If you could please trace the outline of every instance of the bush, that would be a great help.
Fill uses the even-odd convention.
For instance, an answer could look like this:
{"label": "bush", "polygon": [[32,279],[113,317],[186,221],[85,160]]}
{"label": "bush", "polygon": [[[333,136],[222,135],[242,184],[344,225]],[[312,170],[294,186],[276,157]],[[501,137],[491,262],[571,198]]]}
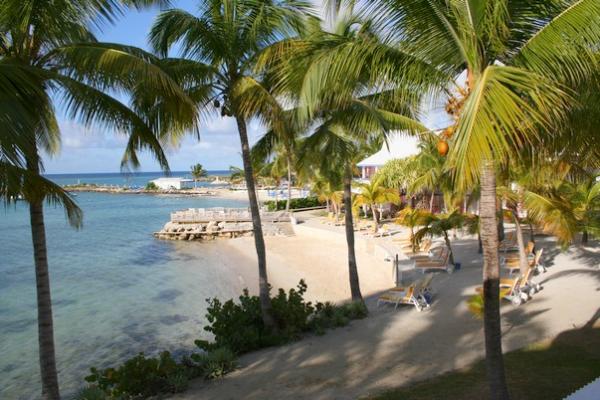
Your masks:
{"label": "bush", "polygon": [[[298,209],[316,207],[325,205],[316,197],[308,197],[304,198],[296,198],[290,200],[290,209]],[[268,211],[274,211],[285,210],[287,200],[278,200],[277,203],[273,200],[269,201],[265,201],[264,204]]]}
{"label": "bush", "polygon": [[186,388],[187,382],[194,374],[194,370],[176,362],[169,353],[165,351],[156,358],[148,358],[142,353],[128,360],[118,368],[108,368],[104,370],[91,369],[91,374],[84,379],[111,397],[125,397],[129,396],[148,397],[163,393],[174,393]]}
{"label": "bush", "polygon": [[107,400],[107,395],[103,390],[96,386],[89,386],[89,387],[82,389],[75,397],[76,400]]}
{"label": "bush", "polygon": [[159,189],[157,185],[153,182],[148,182],[145,187],[145,190],[150,190],[155,191]]}
{"label": "bush", "polygon": [[234,370],[237,366],[237,362],[235,354],[229,348],[221,347],[210,351],[199,354],[192,355],[192,359],[196,362],[197,367],[201,372],[202,376],[207,379],[212,379],[219,378]]}
{"label": "bush", "polygon": [[325,330],[348,325],[351,320],[364,318],[368,315],[368,311],[366,307],[363,303],[357,302],[348,303],[340,306],[337,306],[329,302],[324,303],[317,303],[315,312],[309,322],[310,330],[317,334],[324,334]]}
{"label": "bush", "polygon": [[222,304],[218,299],[208,299],[207,317],[209,324],[204,329],[214,335],[214,342],[202,341],[195,341],[202,350],[213,350],[220,347],[230,348],[236,355],[266,347],[285,343],[300,338],[304,332],[313,332],[321,335],[328,329],[346,325],[353,319],[364,318],[367,314],[367,310],[363,303],[351,303],[336,307],[333,303],[318,303],[314,305],[304,300],[304,295],[308,287],[302,279],[296,289],[291,289],[286,293],[282,288],[272,300],[272,307],[273,317],[277,326],[276,334],[269,332],[264,326],[261,314],[259,298],[255,296],[249,296],[247,289],[239,298],[239,303],[229,300]]}

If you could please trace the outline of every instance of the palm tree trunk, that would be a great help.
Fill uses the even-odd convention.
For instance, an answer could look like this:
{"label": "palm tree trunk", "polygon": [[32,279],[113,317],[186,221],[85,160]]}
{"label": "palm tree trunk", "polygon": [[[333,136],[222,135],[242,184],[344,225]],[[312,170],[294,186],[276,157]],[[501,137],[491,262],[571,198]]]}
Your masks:
{"label": "palm tree trunk", "polygon": [[244,171],[247,188],[253,225],[253,230],[258,261],[259,281],[259,295],[263,322],[266,327],[270,329],[275,329],[275,322],[272,316],[272,309],[269,291],[270,291],[268,280],[266,262],[266,253],[259,208],[250,156],[250,148],[247,133],[247,129],[245,121],[242,117],[236,116],[236,120],[238,128],[241,143]]}
{"label": "palm tree trunk", "polygon": [[352,209],[352,195],[351,191],[352,177],[352,169],[350,164],[348,163],[345,168],[344,181],[344,193],[345,217],[345,228],[348,252],[348,257],[349,277],[352,301],[359,302],[363,302],[362,295],[360,289],[354,245],[354,235]]}
{"label": "palm tree trunk", "polygon": [[500,242],[504,240],[505,236],[504,217],[503,209],[501,200],[498,200],[499,205],[496,207],[498,207],[498,211],[500,215],[498,219],[497,218],[497,223],[498,237]]}
{"label": "palm tree trunk", "polygon": [[376,208],[374,204],[370,204],[370,206],[372,213],[375,226],[374,227],[374,231],[376,234],[379,225],[379,221]]}
{"label": "palm tree trunk", "polygon": [[587,244],[589,240],[589,234],[587,230],[583,230],[582,234],[582,238],[581,243],[583,244]]}
{"label": "palm tree trunk", "polygon": [[433,213],[434,211],[434,204],[435,194],[435,190],[433,190],[431,195],[429,209],[430,207],[430,212]]}
{"label": "palm tree trunk", "polygon": [[57,400],[60,398],[55,356],[52,307],[46,242],[45,228],[43,210],[43,204],[42,199],[30,202],[30,219],[33,245],[37,294],[38,323],[39,359],[42,384],[42,398],[45,400]]}
{"label": "palm tree trunk", "polygon": [[288,190],[288,196],[286,204],[286,212],[290,212],[291,194],[291,181],[292,177],[291,168],[291,157],[288,152],[287,163],[287,168]]}
{"label": "palm tree trunk", "polygon": [[481,178],[481,201],[480,206],[481,230],[484,264],[483,268],[484,326],[487,374],[490,391],[490,398],[494,400],[502,400],[509,399],[509,395],[505,375],[502,350],[500,304],[499,291],[499,264],[498,249],[499,245],[496,213],[497,207],[495,172],[492,162],[486,161],[483,167]]}
{"label": "palm tree trunk", "polygon": [[527,223],[529,224],[530,240],[532,242],[535,244],[535,241],[534,228],[531,222]]}
{"label": "palm tree trunk", "polygon": [[450,264],[455,265],[455,261],[453,255],[453,253],[450,240],[446,231],[444,231],[444,239],[449,252],[449,260]]}
{"label": "palm tree trunk", "polygon": [[519,265],[521,274],[525,274],[528,270],[529,266],[527,258],[527,254],[525,252],[525,246],[522,234],[522,231],[516,210],[512,210],[513,217],[515,224],[516,230],[517,242],[519,257]]}

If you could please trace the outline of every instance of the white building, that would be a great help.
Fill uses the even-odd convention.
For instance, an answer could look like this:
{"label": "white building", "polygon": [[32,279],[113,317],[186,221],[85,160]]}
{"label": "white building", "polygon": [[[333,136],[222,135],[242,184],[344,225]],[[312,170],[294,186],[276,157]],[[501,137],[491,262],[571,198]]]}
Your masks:
{"label": "white building", "polygon": [[357,164],[361,171],[361,180],[368,180],[385,164],[390,160],[404,158],[418,154],[418,139],[401,133],[392,133],[388,138],[388,144],[384,143],[380,151],[363,160]]}
{"label": "white building", "polygon": [[177,189],[178,190],[188,188],[193,188],[193,180],[177,177],[163,177],[150,181],[153,183],[160,189],[165,190]]}

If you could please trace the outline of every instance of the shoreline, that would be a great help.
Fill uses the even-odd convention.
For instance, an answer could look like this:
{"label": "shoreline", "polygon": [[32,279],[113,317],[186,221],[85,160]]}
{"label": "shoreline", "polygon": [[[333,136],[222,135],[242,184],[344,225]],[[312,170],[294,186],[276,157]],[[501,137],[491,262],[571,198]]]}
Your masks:
{"label": "shoreline", "polygon": [[[182,197],[205,197],[218,198],[232,200],[248,200],[248,193],[246,189],[232,189],[224,187],[211,188],[206,187],[184,190],[161,190],[131,189],[124,187],[116,187],[84,185],[67,185],[62,188],[70,193],[95,193],[118,194],[141,195],[163,196]],[[257,192],[260,201],[274,201],[275,198],[269,196],[270,190],[260,188]],[[277,200],[285,200],[284,196],[276,198]],[[299,197],[292,194],[292,199]]]}

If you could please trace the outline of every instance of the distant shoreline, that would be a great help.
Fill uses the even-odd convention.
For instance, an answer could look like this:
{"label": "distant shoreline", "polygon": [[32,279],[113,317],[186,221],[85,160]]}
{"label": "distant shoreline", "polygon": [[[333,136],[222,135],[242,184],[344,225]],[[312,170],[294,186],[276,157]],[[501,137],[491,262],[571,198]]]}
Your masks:
{"label": "distant shoreline", "polygon": [[[85,184],[79,185],[64,185],[63,188],[67,191],[73,193],[95,193],[143,195],[164,195],[176,197],[192,196],[199,197],[207,197],[237,200],[248,200],[248,194],[246,189],[232,189],[228,187],[207,187],[179,190],[174,189],[168,190],[149,190],[142,188],[135,189],[118,186],[110,186]],[[260,201],[275,200],[269,194],[269,190],[265,189],[256,190]],[[279,200],[283,199],[280,196]]]}

